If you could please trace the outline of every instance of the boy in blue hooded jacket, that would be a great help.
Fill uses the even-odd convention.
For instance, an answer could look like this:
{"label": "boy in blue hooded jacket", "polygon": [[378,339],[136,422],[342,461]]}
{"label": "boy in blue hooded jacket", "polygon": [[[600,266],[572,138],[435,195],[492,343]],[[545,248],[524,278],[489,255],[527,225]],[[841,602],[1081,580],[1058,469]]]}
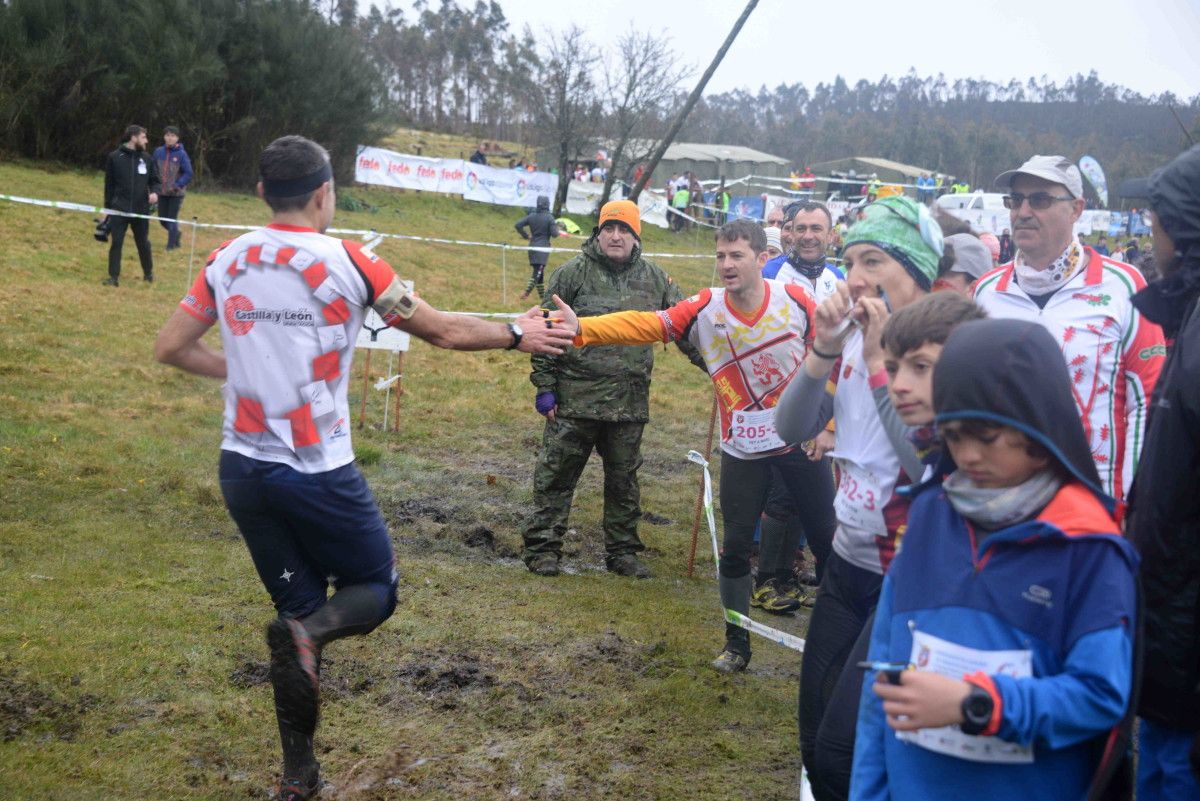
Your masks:
{"label": "boy in blue hooded jacket", "polygon": [[935,478],[915,490],[903,544],[883,584],[868,656],[881,669],[874,682],[863,682],[851,784],[851,799],[1084,799],[1102,766],[1123,753],[1133,671],[1136,553],[1120,535],[1111,498],[1104,495],[1073,401],[1069,378],[1055,340],[1037,324],[1011,320],[980,320],[963,324],[949,337],[934,372],[934,405],[945,451]]}

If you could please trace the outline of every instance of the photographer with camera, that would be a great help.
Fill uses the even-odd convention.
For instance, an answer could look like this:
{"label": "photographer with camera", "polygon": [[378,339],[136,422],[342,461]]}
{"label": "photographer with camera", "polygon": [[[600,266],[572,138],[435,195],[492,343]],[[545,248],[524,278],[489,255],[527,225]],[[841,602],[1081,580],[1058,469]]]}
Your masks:
{"label": "photographer with camera", "polygon": [[[123,144],[108,156],[106,163],[104,209],[148,216],[151,206],[157,203],[161,184],[157,164],[146,151],[148,140],[146,129],[137,125],[130,125],[125,129]],[[103,242],[102,228],[106,226],[111,238],[108,260],[108,278],[103,283],[108,286],[118,287],[123,243],[127,227],[132,229],[145,281],[153,282],[153,263],[149,236],[149,220],[144,217],[128,217],[118,214],[113,214],[100,219],[95,236]]]}

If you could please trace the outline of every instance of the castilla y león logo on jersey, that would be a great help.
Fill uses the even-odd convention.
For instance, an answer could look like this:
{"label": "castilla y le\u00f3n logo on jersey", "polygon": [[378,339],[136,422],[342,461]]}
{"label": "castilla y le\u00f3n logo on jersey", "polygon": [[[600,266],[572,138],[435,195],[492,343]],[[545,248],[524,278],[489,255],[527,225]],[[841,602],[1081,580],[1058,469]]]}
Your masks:
{"label": "castilla y le\u00f3n logo on jersey", "polygon": [[255,320],[251,317],[246,317],[245,314],[255,310],[253,304],[249,298],[243,295],[232,295],[224,302],[224,317],[232,333],[236,336],[241,336],[247,334],[253,326]]}
{"label": "castilla y le\u00f3n logo on jersey", "polygon": [[781,367],[776,359],[769,353],[765,353],[752,359],[751,362],[752,370],[755,377],[760,383],[767,385],[771,383],[773,379],[783,379],[784,375]]}
{"label": "castilla y le\u00f3n logo on jersey", "polygon": [[291,309],[257,309],[246,295],[232,295],[224,302],[224,318],[233,335],[240,336],[248,334],[256,322],[261,322],[293,326],[310,327],[317,324],[313,311],[302,307]]}

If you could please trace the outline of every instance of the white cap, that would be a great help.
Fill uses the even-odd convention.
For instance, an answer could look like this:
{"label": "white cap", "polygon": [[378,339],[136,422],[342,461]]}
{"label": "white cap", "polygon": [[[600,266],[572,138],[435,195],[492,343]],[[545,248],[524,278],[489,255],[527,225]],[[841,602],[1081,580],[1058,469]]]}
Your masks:
{"label": "white cap", "polygon": [[1019,174],[1026,174],[1065,186],[1072,196],[1077,199],[1083,197],[1082,176],[1077,166],[1063,156],[1052,156],[1034,155],[1018,169],[1005,171],[995,178],[995,187],[1003,189],[1010,188],[1014,177]]}
{"label": "white cap", "polygon": [[764,230],[768,247],[773,247],[778,250],[782,250],[781,243],[780,229],[774,226],[768,226]]}

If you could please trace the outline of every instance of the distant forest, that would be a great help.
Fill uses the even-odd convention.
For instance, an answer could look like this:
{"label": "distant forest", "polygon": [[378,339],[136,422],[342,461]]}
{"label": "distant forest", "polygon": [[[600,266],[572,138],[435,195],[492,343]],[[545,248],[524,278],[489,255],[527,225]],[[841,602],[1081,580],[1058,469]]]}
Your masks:
{"label": "distant forest", "polygon": [[691,114],[680,137],[687,141],[726,142],[749,146],[802,164],[852,156],[882,157],[963,177],[974,186],[988,186],[995,175],[1018,164],[1034,153],[1066,155],[1073,160],[1088,154],[1102,162],[1112,186],[1124,179],[1149,173],[1188,146],[1187,138],[1171,110],[1172,105],[1193,138],[1200,142],[1200,96],[1181,100],[1170,93],[1149,97],[1100,81],[1095,72],[1076,76],[1059,86],[1045,77],[1004,84],[969,79],[947,82],[943,76],[921,77],[911,72],[895,80],[886,76],[876,82],[860,81],[851,87],[841,79],[809,89],[800,84],[785,84],[753,94],[743,91],[706,96]]}
{"label": "distant forest", "polygon": [[[344,0],[0,0],[0,152],[98,166],[131,120],[146,125],[156,137],[163,124],[179,124],[203,178],[239,183],[253,176],[261,146],[282,133],[303,132],[330,147],[341,176],[351,168],[356,145],[374,143],[399,125],[540,145],[553,145],[552,83],[566,76],[590,137],[609,137],[620,122],[602,80],[616,53],[594,42],[574,41],[588,52],[573,74],[560,63],[565,35],[542,30],[511,31],[500,2],[417,1],[410,12]],[[979,186],[1034,152],[1099,158],[1113,183],[1159,166],[1188,145],[1169,105],[1200,140],[1200,97],[1145,96],[1099,81],[1094,72],[1057,85],[1045,77],[1005,84],[909,74],[849,85],[841,79],[809,88],[799,84],[707,95],[692,112],[678,139],[744,145],[788,158],[798,165],[847,156],[878,156],[958,175]],[[681,75],[674,90],[641,113],[637,137],[659,137],[696,79]]]}

